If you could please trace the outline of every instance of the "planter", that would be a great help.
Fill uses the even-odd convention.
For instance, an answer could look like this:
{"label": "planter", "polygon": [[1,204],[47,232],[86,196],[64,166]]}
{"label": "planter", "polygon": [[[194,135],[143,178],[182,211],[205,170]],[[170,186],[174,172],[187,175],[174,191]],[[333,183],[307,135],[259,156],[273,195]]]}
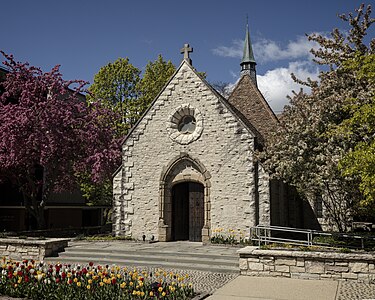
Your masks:
{"label": "planter", "polygon": [[4,256],[11,259],[17,260],[32,259],[42,261],[46,257],[53,256],[62,251],[68,246],[68,242],[71,239],[65,238],[52,238],[43,240],[30,238],[26,239],[12,238],[0,238],[0,257]]}
{"label": "planter", "polygon": [[370,283],[375,282],[375,255],[368,253],[349,253],[331,252],[309,251],[271,250],[262,250],[257,247],[253,247],[249,246],[237,251],[240,257],[239,262],[240,271],[242,275],[257,276],[287,277],[291,278],[310,279],[347,280],[354,280],[359,282]]}

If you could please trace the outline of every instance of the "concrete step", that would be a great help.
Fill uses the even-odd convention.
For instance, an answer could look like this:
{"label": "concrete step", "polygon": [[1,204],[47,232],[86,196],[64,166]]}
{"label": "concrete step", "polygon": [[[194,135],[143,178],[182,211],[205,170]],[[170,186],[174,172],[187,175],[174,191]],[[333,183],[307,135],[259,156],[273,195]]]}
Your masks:
{"label": "concrete step", "polygon": [[[172,256],[181,257],[187,257],[197,259],[221,259],[227,261],[238,262],[238,258],[237,255],[233,255],[215,254],[209,253],[189,252],[157,250],[150,251],[140,250],[131,250],[127,249],[123,251],[116,249],[117,250],[103,249],[100,252],[104,251],[104,253],[118,255],[124,255],[133,257],[142,256],[148,256],[153,257],[151,256],[168,257]],[[91,248],[87,247],[83,248],[73,247],[68,247],[61,254],[64,255],[64,253],[71,255],[80,255],[89,253],[91,255],[98,252],[98,248]]]}
{"label": "concrete step", "polygon": [[97,264],[116,264],[122,266],[136,266],[149,268],[154,267],[178,269],[184,269],[205,271],[225,273],[239,273],[238,258],[236,255],[227,255],[211,253],[205,253],[182,251],[169,251],[157,249],[149,250],[150,249],[142,250],[138,249],[134,250],[108,249],[103,248],[99,249],[92,247],[82,247],[73,245],[65,249],[65,252],[61,252],[58,257],[45,259],[49,262],[74,263],[87,263],[91,261]]}
{"label": "concrete step", "polygon": [[142,261],[160,262],[167,262],[174,263],[172,262],[183,263],[194,263],[199,262],[205,264],[212,265],[212,264],[224,266],[229,266],[238,265],[238,259],[234,259],[230,258],[226,259],[222,257],[214,256],[209,257],[207,256],[203,258],[194,256],[190,256],[189,254],[173,253],[169,254],[163,253],[120,253],[110,252],[99,253],[87,251],[87,252],[80,251],[78,252],[69,251],[67,252],[60,253],[59,257],[66,258],[72,257],[81,258],[90,257],[94,259],[100,259],[104,258],[110,260]]}
{"label": "concrete step", "polygon": [[201,264],[199,262],[191,263],[171,262],[149,261],[144,261],[140,260],[134,261],[118,259],[99,258],[85,257],[60,257],[52,258],[52,257],[45,260],[49,263],[54,263],[58,262],[63,263],[73,263],[86,264],[91,261],[95,262],[95,264],[108,265],[114,264],[123,267],[123,266],[130,267],[159,268],[166,269],[195,270],[218,273],[239,273],[238,265],[234,266],[229,266]]}

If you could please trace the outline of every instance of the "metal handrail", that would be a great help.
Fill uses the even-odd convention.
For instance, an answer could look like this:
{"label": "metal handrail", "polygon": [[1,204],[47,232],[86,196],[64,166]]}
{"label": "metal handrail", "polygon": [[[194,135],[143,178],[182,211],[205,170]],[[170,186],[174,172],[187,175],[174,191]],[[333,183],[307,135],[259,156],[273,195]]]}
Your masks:
{"label": "metal handrail", "polygon": [[[375,237],[365,237],[361,236],[342,233],[331,233],[325,232],[309,229],[301,229],[297,228],[276,226],[264,225],[257,225],[257,226],[250,228],[250,240],[257,241],[259,246],[263,243],[266,244],[274,242],[284,244],[292,244],[296,245],[313,246],[313,236],[337,236],[345,238],[359,239],[361,243],[361,248],[364,249],[365,245],[364,240],[371,240],[375,241]],[[306,234],[306,239],[294,239],[278,237],[272,236],[272,231],[281,232],[295,233],[300,234]],[[318,242],[314,244],[319,244]]]}
{"label": "metal handrail", "polygon": [[[299,245],[305,245],[309,246],[312,245],[312,230],[306,229],[300,229],[288,227],[273,226],[259,225],[255,226],[257,227],[252,227],[250,233],[250,239],[253,241],[258,241],[259,247],[263,243],[265,244],[273,242],[284,243]],[[272,237],[271,233],[272,231],[302,233],[307,235],[307,241],[303,240],[291,239]]]}

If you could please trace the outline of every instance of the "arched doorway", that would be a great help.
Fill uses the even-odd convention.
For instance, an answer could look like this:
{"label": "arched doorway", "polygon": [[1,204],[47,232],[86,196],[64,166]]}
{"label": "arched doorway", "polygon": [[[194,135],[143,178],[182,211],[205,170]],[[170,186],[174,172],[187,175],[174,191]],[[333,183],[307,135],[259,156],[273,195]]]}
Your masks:
{"label": "arched doorway", "polygon": [[204,225],[204,187],[201,183],[193,182],[183,182],[174,185],[172,189],[172,236],[173,240],[186,240],[198,242],[202,241],[202,229]]}
{"label": "arched doorway", "polygon": [[211,175],[200,161],[191,157],[187,153],[182,153],[170,161],[170,163],[162,170],[160,181],[160,190],[158,237],[159,241],[183,240],[200,241],[207,243],[210,239],[210,230],[211,216],[210,211],[211,207],[210,202],[210,189],[211,185],[210,181]]}

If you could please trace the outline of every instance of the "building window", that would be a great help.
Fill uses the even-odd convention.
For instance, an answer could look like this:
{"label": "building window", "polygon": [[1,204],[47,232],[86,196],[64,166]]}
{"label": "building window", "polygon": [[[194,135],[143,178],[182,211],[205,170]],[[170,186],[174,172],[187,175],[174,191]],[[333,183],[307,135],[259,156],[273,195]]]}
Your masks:
{"label": "building window", "polygon": [[196,121],[194,117],[189,115],[185,115],[181,120],[178,126],[178,129],[181,133],[186,134],[190,134],[194,132],[196,127]]}
{"label": "building window", "polygon": [[167,124],[167,129],[169,132],[169,137],[174,141],[180,144],[184,144],[185,145],[193,142],[198,139],[201,135],[203,131],[203,117],[201,112],[197,108],[193,107],[189,104],[184,104],[176,108],[170,115]]}
{"label": "building window", "polygon": [[323,216],[323,202],[322,195],[318,194],[316,194],[315,197],[314,206],[314,210],[317,218],[322,218]]}

